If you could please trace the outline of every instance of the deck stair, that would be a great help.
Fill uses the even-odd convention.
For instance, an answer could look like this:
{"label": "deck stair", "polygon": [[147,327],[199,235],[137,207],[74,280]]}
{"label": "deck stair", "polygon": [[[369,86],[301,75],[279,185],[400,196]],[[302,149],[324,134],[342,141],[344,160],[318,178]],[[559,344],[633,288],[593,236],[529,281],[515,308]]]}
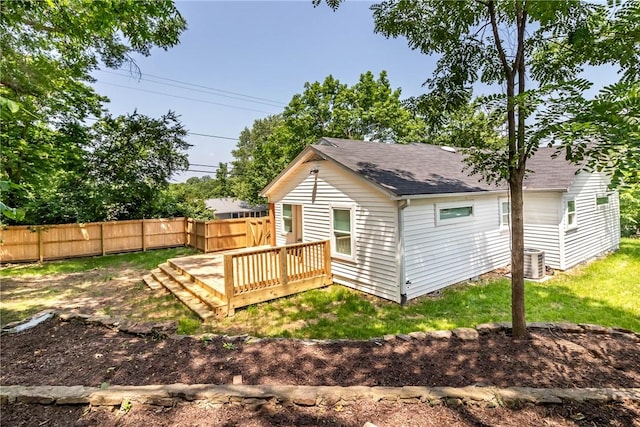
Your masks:
{"label": "deck stair", "polygon": [[332,284],[330,250],[329,241],[299,243],[279,247],[263,246],[216,253],[195,255],[170,259],[160,265],[143,279],[151,289],[166,289],[204,320],[233,316],[236,309]]}
{"label": "deck stair", "polygon": [[152,270],[150,275],[144,277],[145,282],[151,289],[158,289],[160,285],[165,288],[195,313],[204,321],[216,318],[221,318],[227,315],[227,305],[220,293],[188,274],[183,274],[183,272],[173,267],[171,263],[167,262],[159,265],[157,269]]}

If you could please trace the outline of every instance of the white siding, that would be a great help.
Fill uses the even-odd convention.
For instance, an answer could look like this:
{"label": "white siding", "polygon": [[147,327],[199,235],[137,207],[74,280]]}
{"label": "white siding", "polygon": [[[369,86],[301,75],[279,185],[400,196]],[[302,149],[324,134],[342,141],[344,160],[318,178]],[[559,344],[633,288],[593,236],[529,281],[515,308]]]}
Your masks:
{"label": "white siding", "polygon": [[[472,198],[449,198],[422,200],[412,200],[410,205],[403,210],[405,269],[406,280],[411,282],[407,287],[407,298],[411,299],[455,283],[460,282],[508,264],[510,260],[509,237],[508,229],[500,227],[499,197],[495,195],[479,195]],[[474,217],[469,220],[446,225],[436,225],[436,204],[465,200],[474,204]]]}
{"label": "white siding", "polygon": [[617,249],[619,245],[620,235],[619,210],[618,192],[609,192],[609,204],[596,207],[596,196],[608,193],[607,187],[608,181],[604,175],[583,173],[578,175],[564,198],[562,205],[564,211],[565,207],[564,200],[574,198],[576,203],[577,227],[569,230],[565,230],[566,218],[563,211],[561,222],[561,229],[564,240],[564,261],[561,269],[567,269],[579,263],[590,259],[605,252]]}
{"label": "white siding", "polygon": [[525,248],[537,249],[545,251],[545,264],[556,269],[561,269],[560,224],[562,212],[561,208],[562,198],[561,193],[525,193],[524,198],[524,242]]}
{"label": "white siding", "polygon": [[280,234],[281,203],[303,204],[303,238],[305,242],[330,239],[330,205],[335,204],[352,204],[356,206],[355,236],[356,240],[356,262],[342,261],[334,258],[332,262],[332,270],[334,281],[396,302],[400,301],[399,273],[397,255],[397,203],[391,200],[382,193],[357,177],[328,161],[320,161],[314,164],[320,169],[318,175],[310,175],[309,170],[313,167],[313,163],[304,163],[289,175],[286,182],[278,187],[280,191],[271,195],[270,201],[275,202],[276,242],[280,246],[286,243],[285,236]]}

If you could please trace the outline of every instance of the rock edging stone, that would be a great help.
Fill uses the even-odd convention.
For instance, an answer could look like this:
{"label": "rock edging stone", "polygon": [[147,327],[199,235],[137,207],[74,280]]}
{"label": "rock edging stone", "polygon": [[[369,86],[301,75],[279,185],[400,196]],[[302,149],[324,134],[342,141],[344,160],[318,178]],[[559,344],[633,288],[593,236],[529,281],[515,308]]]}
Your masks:
{"label": "rock edging stone", "polygon": [[[246,334],[233,336],[211,334],[191,335],[176,335],[177,325],[176,321],[169,321],[154,323],[118,319],[104,315],[90,315],[63,311],[45,310],[23,321],[13,322],[2,329],[2,334],[13,333],[19,330],[19,326],[30,322],[37,317],[50,314],[57,316],[61,321],[79,321],[90,324],[98,324],[127,333],[143,336],[150,336],[177,339],[189,338],[201,340],[219,337],[227,341],[251,344],[282,339],[295,340],[291,338],[259,338],[250,336]],[[446,340],[453,338],[466,341],[478,339],[480,335],[484,335],[492,333],[510,332],[513,328],[510,322],[481,323],[472,328],[456,328],[452,330],[440,330],[423,332],[419,331],[406,334],[390,334],[369,339],[380,344],[385,342],[419,340],[429,339]],[[543,330],[567,333],[578,333],[607,334],[621,337],[640,344],[640,333],[625,328],[615,327],[607,327],[593,324],[561,322],[529,322],[526,327],[530,331]],[[328,344],[353,341],[348,339],[298,339],[305,345]]]}
{"label": "rock edging stone", "polygon": [[419,403],[494,407],[499,406],[518,407],[524,404],[561,404],[567,402],[583,402],[600,403],[630,401],[640,402],[640,388],[584,388],[574,389],[514,387],[505,388],[469,386],[465,387],[433,387],[411,386],[400,387],[334,386],[306,386],[179,384],[127,386],[112,386],[106,389],[81,386],[0,386],[0,401],[3,405],[17,403],[68,405],[73,404],[84,404],[96,406],[119,406],[127,402],[163,406],[172,406],[181,402],[206,402],[214,405],[237,404],[254,408],[256,404],[271,402],[287,405],[328,407],[338,405],[349,405],[361,400],[386,401],[410,403]]}

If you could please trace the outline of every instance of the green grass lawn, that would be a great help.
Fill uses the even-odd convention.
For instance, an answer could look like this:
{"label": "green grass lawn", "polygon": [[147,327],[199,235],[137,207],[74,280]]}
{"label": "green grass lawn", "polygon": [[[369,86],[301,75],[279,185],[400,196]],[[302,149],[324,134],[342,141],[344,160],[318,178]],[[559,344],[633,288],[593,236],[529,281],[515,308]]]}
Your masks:
{"label": "green grass lawn", "polygon": [[[194,316],[178,311],[173,313],[183,333],[209,332],[227,334],[249,334],[257,336],[278,336],[308,338],[349,338],[362,339],[384,335],[472,326],[480,323],[510,321],[510,283],[508,279],[464,283],[442,290],[439,297],[422,297],[403,306],[336,285],[253,306],[236,311],[236,316],[202,325]],[[528,322],[541,321],[588,323],[622,327],[640,331],[640,240],[623,239],[619,251],[607,257],[556,275],[550,281],[543,283],[526,282],[526,316]],[[181,248],[171,250],[71,260],[32,266],[19,266],[0,270],[0,277],[25,276],[42,277],[63,273],[132,267],[151,269],[167,258],[194,253],[190,249]],[[132,291],[130,316],[153,319],[171,316],[168,312],[158,316],[157,310],[166,310],[162,305],[146,304],[144,308],[140,305],[154,300],[139,282]],[[10,304],[3,296],[0,306]]]}
{"label": "green grass lawn", "polygon": [[[236,312],[236,316],[212,327],[210,331],[224,333],[230,331],[254,334],[311,338],[368,338],[391,334],[475,326],[480,323],[510,321],[510,282],[507,278],[485,282],[466,283],[443,289],[438,298],[422,297],[404,306],[382,300],[339,286],[306,292],[292,297],[253,306]],[[551,280],[544,283],[526,282],[526,317],[528,322],[552,321],[557,322],[592,323],[607,326],[616,326],[640,331],[640,240],[623,239],[619,251],[607,257],[556,275]]]}

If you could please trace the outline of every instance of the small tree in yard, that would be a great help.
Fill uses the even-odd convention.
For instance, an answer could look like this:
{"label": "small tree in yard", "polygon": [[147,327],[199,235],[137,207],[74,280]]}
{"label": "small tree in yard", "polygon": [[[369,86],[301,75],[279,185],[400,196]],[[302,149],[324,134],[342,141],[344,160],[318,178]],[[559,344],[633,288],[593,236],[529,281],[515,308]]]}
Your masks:
{"label": "small tree in yard", "polygon": [[[508,181],[511,200],[512,292],[512,312],[513,336],[520,339],[527,336],[525,317],[524,278],[523,180],[527,172],[527,161],[542,143],[553,143],[552,138],[561,138],[566,147],[567,158],[580,159],[590,154],[602,154],[606,146],[587,146],[586,139],[598,134],[598,126],[589,126],[602,118],[598,101],[586,101],[581,95],[591,86],[588,82],[578,79],[583,64],[617,63],[624,70],[637,70],[638,32],[627,34],[627,22],[632,23],[638,15],[638,2],[630,2],[612,13],[606,6],[575,1],[479,0],[457,1],[428,1],[388,0],[372,6],[376,31],[388,37],[404,36],[412,49],[439,56],[434,76],[427,82],[431,90],[430,99],[442,102],[442,109],[454,109],[468,101],[470,86],[475,82],[499,85],[501,93],[486,97],[485,101],[493,109],[502,110],[506,117],[506,146],[501,149],[478,150],[469,154],[468,159],[471,171],[480,174],[489,182]],[[617,40],[616,49],[626,55],[606,54],[607,44],[602,40]],[[611,159],[605,155],[598,159],[591,155],[595,167],[610,165]],[[619,140],[606,143],[628,147],[629,141]],[[326,0],[335,9],[343,0]],[[588,109],[578,115],[578,108]],[[581,53],[571,54],[578,47]],[[317,6],[322,0],[313,0]]]}

